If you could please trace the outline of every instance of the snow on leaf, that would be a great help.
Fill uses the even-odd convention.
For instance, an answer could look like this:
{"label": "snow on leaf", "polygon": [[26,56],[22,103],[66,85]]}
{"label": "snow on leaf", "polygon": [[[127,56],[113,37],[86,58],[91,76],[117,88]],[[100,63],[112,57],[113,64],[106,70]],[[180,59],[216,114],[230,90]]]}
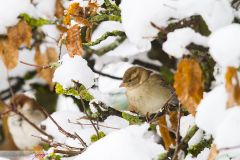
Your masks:
{"label": "snow on leaf", "polygon": [[56,82],[62,85],[64,89],[71,88],[69,87],[74,87],[75,83],[72,81],[74,81],[83,85],[88,89],[94,85],[94,74],[92,70],[88,67],[87,62],[87,61],[80,56],[76,55],[73,58],[71,57],[67,54],[66,54],[61,58],[62,63],[55,71],[54,73],[53,82]]}
{"label": "snow on leaf", "polygon": [[169,149],[171,145],[171,144],[175,145],[175,141],[170,135],[168,127],[167,128],[166,116],[161,116],[159,119],[158,123],[159,125],[161,136],[163,139],[165,147],[166,150],[170,150]]}
{"label": "snow on leaf", "polygon": [[174,81],[174,87],[176,91],[178,98],[183,105],[191,114],[195,115],[197,106],[200,102],[203,96],[203,76],[202,71],[199,64],[196,60],[192,59],[182,59],[178,65],[178,68],[176,74],[175,72]]}
{"label": "snow on leaf", "polygon": [[27,21],[20,21],[17,25],[8,28],[7,33],[9,41],[11,44],[12,45],[17,48],[21,46],[20,45],[24,44],[25,45],[29,47],[30,47],[31,43],[32,34],[32,30],[30,26],[25,22]]}
{"label": "snow on leaf", "polygon": [[228,108],[233,106],[236,105],[240,105],[240,87],[239,80],[237,72],[237,68],[232,67],[228,67],[227,70],[225,77],[226,83],[226,89],[229,94],[228,100],[227,102],[227,106]]}
{"label": "snow on leaf", "polygon": [[81,37],[81,31],[79,26],[77,25],[79,24],[76,24],[73,26],[67,31],[66,44],[67,49],[70,56],[71,57],[75,56],[73,55],[77,55],[81,56],[83,52]]}
{"label": "snow on leaf", "polygon": [[[40,53],[40,51],[39,47],[36,47],[35,60],[36,64],[41,66],[45,66],[50,64],[51,63],[56,62],[58,58],[58,56],[54,48],[47,48],[45,53],[43,54]],[[52,88],[54,84],[52,81],[54,70],[51,68],[47,68],[45,69],[38,69],[37,71],[40,77],[44,79]]]}

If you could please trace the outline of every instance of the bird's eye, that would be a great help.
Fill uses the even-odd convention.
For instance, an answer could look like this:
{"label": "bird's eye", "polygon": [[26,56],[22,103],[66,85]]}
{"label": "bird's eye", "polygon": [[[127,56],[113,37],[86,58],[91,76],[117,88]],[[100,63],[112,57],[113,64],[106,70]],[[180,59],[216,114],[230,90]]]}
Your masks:
{"label": "bird's eye", "polygon": [[132,82],[132,79],[129,79],[128,82]]}

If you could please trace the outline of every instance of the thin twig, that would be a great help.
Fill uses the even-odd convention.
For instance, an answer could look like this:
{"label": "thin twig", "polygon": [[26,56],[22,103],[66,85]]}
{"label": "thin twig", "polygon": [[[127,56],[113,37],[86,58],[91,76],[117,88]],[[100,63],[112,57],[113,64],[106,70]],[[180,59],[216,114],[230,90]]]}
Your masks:
{"label": "thin twig", "polygon": [[42,69],[46,69],[50,68],[50,65],[43,66],[34,64],[31,64],[23,61],[19,61],[20,63],[30,66]]}
{"label": "thin twig", "polygon": [[[78,122],[73,122],[69,121],[69,123],[76,124],[83,126],[86,125],[84,126],[89,126],[93,124],[90,124],[86,124]],[[99,125],[98,126],[111,129],[120,130],[120,128],[112,127],[104,125],[98,124]],[[95,122],[94,124],[97,125]]]}
{"label": "thin twig", "polygon": [[176,135],[176,145],[172,160],[177,160],[178,156],[178,153],[180,149],[180,126],[181,112],[181,104],[179,104],[178,107],[178,121]]}
{"label": "thin twig", "polygon": [[27,118],[25,115],[20,112],[16,110],[14,110],[12,111],[21,117],[28,123],[38,131],[44,135],[50,138],[50,139],[54,138],[52,136],[48,134],[44,131],[41,129]]}
{"label": "thin twig", "polygon": [[81,137],[75,132],[76,133],[74,133],[79,141],[80,141],[84,148],[85,148],[89,147],[87,145]]}
{"label": "thin twig", "polygon": [[[98,130],[93,122],[91,118],[89,118],[89,120],[91,123],[93,127],[96,132],[98,138],[100,138]],[[80,95],[80,99],[82,106],[84,109],[85,114],[89,117],[90,117],[87,112],[86,109],[86,107]]]}
{"label": "thin twig", "polygon": [[93,72],[105,77],[112,78],[110,79],[122,80],[122,78],[120,77],[113,76],[102,72],[98,71],[93,68],[92,69]]}

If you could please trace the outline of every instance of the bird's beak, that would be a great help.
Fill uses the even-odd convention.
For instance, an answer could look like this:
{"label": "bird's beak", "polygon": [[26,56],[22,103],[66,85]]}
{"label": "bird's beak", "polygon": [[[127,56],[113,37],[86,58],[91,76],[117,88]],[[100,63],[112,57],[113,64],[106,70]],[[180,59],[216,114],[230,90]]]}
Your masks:
{"label": "bird's beak", "polygon": [[119,86],[120,87],[126,87],[126,83],[122,82]]}

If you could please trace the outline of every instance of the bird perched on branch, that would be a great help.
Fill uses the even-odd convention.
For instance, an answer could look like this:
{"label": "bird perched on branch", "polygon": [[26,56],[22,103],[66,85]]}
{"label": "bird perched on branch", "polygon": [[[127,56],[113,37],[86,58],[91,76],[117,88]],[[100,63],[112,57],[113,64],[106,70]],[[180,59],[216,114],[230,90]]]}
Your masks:
{"label": "bird perched on branch", "polygon": [[[42,134],[39,132],[31,125],[18,114],[11,112],[11,113],[8,117],[8,126],[13,139],[15,144],[18,148],[22,150],[27,149],[31,149],[35,146],[42,142],[41,141],[41,140],[33,136],[33,135],[37,136]],[[40,125],[41,121],[43,121],[46,117],[40,110],[39,104],[33,99],[23,94],[18,94],[20,95],[16,95],[11,99],[11,103],[15,105],[17,111],[27,118],[34,124],[37,126]]]}
{"label": "bird perched on branch", "polygon": [[169,105],[172,106],[176,106],[178,105],[178,101],[173,88],[164,81],[159,74],[153,72],[145,69],[141,67],[136,66],[130,68],[125,72],[123,77],[123,81],[120,87],[125,87],[126,89],[126,95],[128,99],[129,103],[129,110],[137,112],[144,115],[153,113],[157,112],[165,106]]}

